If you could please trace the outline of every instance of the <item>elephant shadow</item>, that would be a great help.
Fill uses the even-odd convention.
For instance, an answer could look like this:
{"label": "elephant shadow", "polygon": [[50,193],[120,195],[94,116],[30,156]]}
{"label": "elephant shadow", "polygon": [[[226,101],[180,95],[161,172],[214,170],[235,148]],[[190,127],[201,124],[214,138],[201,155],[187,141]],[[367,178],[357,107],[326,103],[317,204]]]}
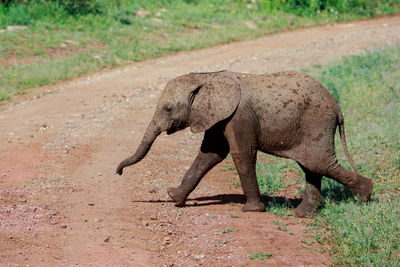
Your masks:
{"label": "elephant shadow", "polygon": [[348,188],[337,182],[330,179],[325,179],[324,177],[321,193],[323,197],[325,200],[325,202],[328,201],[336,203],[343,202],[354,201],[356,200],[354,195]]}
{"label": "elephant shadow", "polygon": [[[206,196],[194,198],[189,198],[186,203],[184,207],[194,207],[220,205],[224,205],[229,204],[233,205],[238,204],[246,204],[246,197],[242,194],[218,194],[211,196]],[[280,205],[278,206],[284,205],[290,208],[292,207],[294,208],[301,203],[301,199],[281,197],[282,196],[274,196],[262,195],[261,198],[267,208],[271,207],[275,205]],[[171,200],[145,200],[141,201],[141,200],[134,201],[135,202],[157,203],[174,202]]]}
{"label": "elephant shadow", "polygon": [[[204,206],[215,205],[238,204],[246,204],[246,197],[242,194],[217,194],[219,195],[200,197],[188,200],[194,201],[194,203],[187,203],[186,206]],[[273,206],[278,206],[284,205],[289,208],[293,208],[297,207],[300,203],[301,199],[292,198],[288,198],[280,196],[275,196],[261,195],[261,199],[265,204],[267,209]]]}
{"label": "elephant shadow", "polygon": [[[218,194],[211,196],[206,196],[194,198],[189,198],[185,206],[188,207],[194,207],[220,205],[224,205],[229,204],[233,205],[238,204],[246,204],[246,199],[244,194]],[[324,199],[336,203],[350,201],[355,201],[354,195],[352,193],[349,189],[342,185],[333,181],[330,181],[324,185],[321,191],[321,193]],[[267,210],[273,209],[275,207],[284,207],[288,209],[294,209],[301,203],[302,199],[301,197],[297,198],[290,198],[282,196],[273,196],[262,194],[261,199],[265,205]],[[174,202],[171,200],[135,200],[131,202],[157,203]]]}

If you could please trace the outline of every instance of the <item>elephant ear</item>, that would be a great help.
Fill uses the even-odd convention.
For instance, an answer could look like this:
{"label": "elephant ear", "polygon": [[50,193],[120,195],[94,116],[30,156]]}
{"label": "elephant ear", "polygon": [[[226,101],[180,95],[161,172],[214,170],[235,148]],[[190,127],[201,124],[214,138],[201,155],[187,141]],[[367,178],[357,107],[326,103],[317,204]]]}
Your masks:
{"label": "elephant ear", "polygon": [[239,80],[235,76],[224,73],[220,73],[209,76],[206,82],[200,87],[193,92],[192,101],[190,112],[190,119],[189,123],[191,131],[195,133],[207,130],[217,123],[229,117],[236,109],[240,101],[241,95]]}

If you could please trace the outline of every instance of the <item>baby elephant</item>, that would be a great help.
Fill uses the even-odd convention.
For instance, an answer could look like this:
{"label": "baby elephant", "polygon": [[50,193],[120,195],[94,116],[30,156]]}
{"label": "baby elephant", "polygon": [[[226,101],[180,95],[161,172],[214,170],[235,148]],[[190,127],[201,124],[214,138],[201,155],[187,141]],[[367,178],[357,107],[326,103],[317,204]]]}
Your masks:
{"label": "baby elephant", "polygon": [[[178,77],[168,82],[161,95],[154,115],[135,154],[120,163],[116,172],[121,175],[124,167],[137,163],[145,157],[156,137],[165,130],[168,135],[189,126],[193,133],[204,131],[204,138],[199,152],[195,160],[185,175],[179,187],[168,189],[168,193],[178,206],[184,206],[189,195],[195,188],[206,173],[225,158],[230,153],[236,167],[247,202],[242,208],[242,211],[265,211],[265,206],[261,201],[255,169],[257,151],[295,160],[305,173],[306,187],[302,202],[295,210],[295,214],[300,217],[309,216],[317,212],[321,202],[321,178],[326,176],[343,184],[358,196],[359,201],[365,201],[370,198],[373,187],[372,180],[364,177],[359,174],[348,152],[345,138],[343,113],[333,97],[318,81],[306,74],[293,71],[288,71],[265,75],[246,74],[227,71],[209,73],[192,73]],[[351,172],[340,165],[336,157],[334,147],[334,137],[337,125],[345,154],[355,172]]]}

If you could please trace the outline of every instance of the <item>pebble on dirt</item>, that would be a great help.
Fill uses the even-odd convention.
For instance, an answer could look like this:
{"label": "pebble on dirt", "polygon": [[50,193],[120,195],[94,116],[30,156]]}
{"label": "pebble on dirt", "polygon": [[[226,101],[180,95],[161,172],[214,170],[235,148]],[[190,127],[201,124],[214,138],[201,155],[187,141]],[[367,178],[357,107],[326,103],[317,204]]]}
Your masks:
{"label": "pebble on dirt", "polygon": [[157,192],[157,188],[151,188],[149,191],[149,193],[156,193]]}
{"label": "pebble on dirt", "polygon": [[196,260],[199,260],[205,257],[205,255],[201,254],[193,254],[193,258]]}

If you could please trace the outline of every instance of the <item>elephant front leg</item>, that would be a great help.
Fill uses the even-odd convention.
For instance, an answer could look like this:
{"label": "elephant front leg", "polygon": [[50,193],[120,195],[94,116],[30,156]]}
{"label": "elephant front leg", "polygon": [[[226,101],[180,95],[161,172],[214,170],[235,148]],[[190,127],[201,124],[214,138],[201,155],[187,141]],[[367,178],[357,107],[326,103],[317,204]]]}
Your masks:
{"label": "elephant front leg", "polygon": [[253,121],[248,119],[249,117],[247,113],[240,113],[238,109],[238,113],[232,122],[227,125],[225,134],[229,143],[232,158],[236,167],[241,183],[242,188],[246,198],[246,203],[242,207],[242,212],[247,212],[252,211],[261,212],[265,211],[265,206],[261,200],[259,188],[256,173],[257,147],[257,124]]}
{"label": "elephant front leg", "polygon": [[321,185],[322,175],[313,173],[301,165],[300,166],[305,173],[306,179],[306,184],[305,191],[303,195],[303,199],[299,206],[295,210],[295,215],[299,217],[303,217],[310,216],[314,215],[319,210],[321,203],[322,198],[321,195]]}
{"label": "elephant front leg", "polygon": [[254,160],[249,161],[249,157],[244,155],[236,155],[232,154],[233,159],[238,173],[240,178],[242,188],[244,193],[246,197],[246,201],[245,205],[243,205],[241,210],[244,212],[251,212],[249,211],[258,212],[265,212],[265,204],[261,201],[259,188],[256,175],[255,168],[256,159],[254,155]]}
{"label": "elephant front leg", "polygon": [[175,188],[168,188],[167,191],[169,196],[176,202],[176,206],[180,207],[184,206],[188,196],[194,190],[206,173],[225,158],[229,152],[229,146],[225,138],[222,134],[218,129],[211,128],[210,130],[206,131],[204,137],[201,148],[195,160],[192,165],[189,169],[185,174],[183,179],[179,187]]}

